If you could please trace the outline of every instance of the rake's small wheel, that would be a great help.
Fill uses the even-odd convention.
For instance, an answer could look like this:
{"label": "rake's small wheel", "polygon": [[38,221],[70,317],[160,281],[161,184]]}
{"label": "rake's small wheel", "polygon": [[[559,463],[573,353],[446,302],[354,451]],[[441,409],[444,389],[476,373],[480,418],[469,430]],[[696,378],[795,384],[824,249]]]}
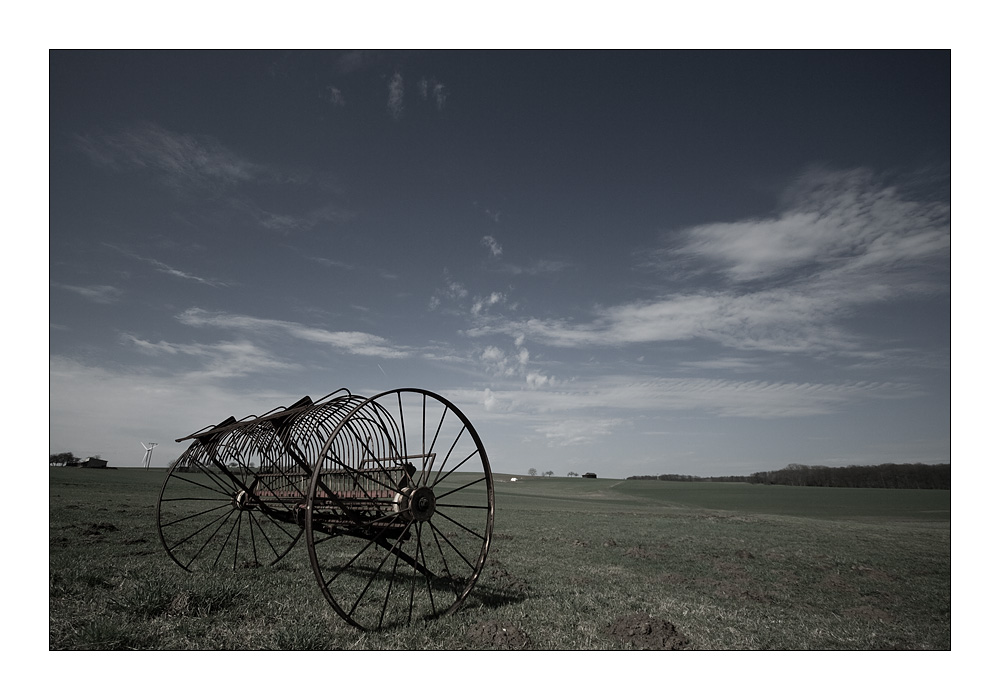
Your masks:
{"label": "rake's small wheel", "polygon": [[452,613],[466,601],[483,568],[491,541],[494,511],[493,481],[489,460],[479,436],[465,415],[447,399],[422,389],[397,389],[372,397],[345,416],[326,443],[312,469],[305,519],[306,540],[314,574],[327,601],[344,620],[361,629],[379,630]]}
{"label": "rake's small wheel", "polygon": [[[275,563],[291,550],[301,534],[301,527],[294,522],[295,514],[292,506],[267,504],[261,499],[265,490],[275,491],[277,482],[286,491],[294,485],[280,474],[276,477],[235,461],[227,466],[217,449],[194,442],[168,471],[157,501],[156,516],[160,539],[169,556],[184,569],[190,571],[218,568],[254,568]],[[299,486],[304,503],[305,483]],[[225,458],[227,450],[223,449],[220,454]],[[237,452],[228,449],[230,457]]]}

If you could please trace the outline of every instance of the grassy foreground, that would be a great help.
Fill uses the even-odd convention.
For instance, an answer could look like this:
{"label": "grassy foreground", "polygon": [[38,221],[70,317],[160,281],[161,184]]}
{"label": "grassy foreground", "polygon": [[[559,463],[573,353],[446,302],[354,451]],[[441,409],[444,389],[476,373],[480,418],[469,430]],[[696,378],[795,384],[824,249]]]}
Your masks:
{"label": "grassy foreground", "polygon": [[54,469],[50,469],[49,649],[271,649],[436,650],[481,649],[578,650],[657,648],[649,635],[622,633],[622,621],[640,618],[671,626],[684,649],[950,649],[950,492],[803,488],[733,484],[567,479],[518,479],[497,475],[495,539],[482,577],[465,608],[456,615],[381,633],[365,633],[348,626],[325,603],[310,568],[304,541],[273,568],[193,575],[178,568],[161,549],[153,514],[163,471]]}

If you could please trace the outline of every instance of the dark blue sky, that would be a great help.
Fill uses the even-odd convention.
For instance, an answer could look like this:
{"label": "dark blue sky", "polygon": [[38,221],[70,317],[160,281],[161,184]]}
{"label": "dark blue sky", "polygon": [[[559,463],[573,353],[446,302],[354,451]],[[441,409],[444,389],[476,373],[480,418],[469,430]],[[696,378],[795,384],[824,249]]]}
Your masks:
{"label": "dark blue sky", "polygon": [[[949,460],[951,66],[948,51],[796,52],[392,52],[54,52],[50,56],[50,248],[51,450],[102,455],[121,466],[141,463],[139,440],[160,442],[153,464],[164,464],[181,450],[172,439],[232,414],[256,412],[345,385],[361,394],[410,384],[440,391],[465,409],[482,434],[497,471],[594,471],[609,476],[654,473],[737,474],[798,462],[833,464]],[[88,396],[107,397],[95,412]]]}

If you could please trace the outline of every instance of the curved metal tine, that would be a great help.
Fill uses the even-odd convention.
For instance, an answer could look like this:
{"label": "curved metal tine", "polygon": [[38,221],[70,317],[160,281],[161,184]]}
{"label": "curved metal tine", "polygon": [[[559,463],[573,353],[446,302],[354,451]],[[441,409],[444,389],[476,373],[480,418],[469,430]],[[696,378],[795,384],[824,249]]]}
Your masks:
{"label": "curved metal tine", "polygon": [[352,395],[349,389],[345,387],[340,388],[327,394],[314,402],[314,405],[318,405],[324,402],[328,399],[341,392],[345,392],[348,394],[343,398],[348,398]]}
{"label": "curved metal tine", "polygon": [[[297,477],[299,473],[289,473],[284,466],[280,457],[284,453],[281,447],[275,447],[275,443],[283,443],[284,439],[279,430],[263,430],[257,431],[264,434],[257,444],[258,455],[260,455],[262,468],[266,456],[268,464],[274,471],[264,472],[265,479],[269,475],[280,476],[284,481],[286,486],[291,486],[298,494],[301,499],[307,495],[300,485]],[[294,510],[294,506],[281,499],[265,503],[255,491],[253,495],[257,503],[266,511],[282,511],[288,514]],[[256,479],[262,478],[260,472]]]}
{"label": "curved metal tine", "polygon": [[[383,460],[373,452],[367,443],[356,430],[353,419],[345,425],[354,437],[357,445],[360,445],[370,456],[372,461],[377,467],[378,471],[382,472],[389,481],[388,485],[373,476],[368,476],[372,481],[386,489],[398,493],[402,490],[396,484],[392,483],[392,474],[382,464]],[[373,498],[361,482],[356,479],[357,486],[365,493],[366,498],[371,499]],[[345,464],[344,468],[352,472],[356,470]],[[388,443],[392,445],[391,438]]]}
{"label": "curved metal tine", "polygon": [[[354,483],[364,494],[367,499],[372,500],[372,497],[363,484],[357,477],[355,473],[357,470],[340,459],[336,451],[332,453],[328,450],[323,455],[323,459],[332,462],[340,468],[353,479]],[[342,507],[346,514],[350,515],[353,511],[341,502],[340,498],[325,482],[323,478],[323,473],[321,470],[317,479],[317,487],[322,489],[325,493],[327,497],[331,498]],[[373,459],[377,464],[377,459],[367,446],[367,445],[355,431],[353,426],[350,422],[345,425],[354,436],[356,443],[363,446],[372,455]]]}
{"label": "curved metal tine", "polygon": [[[227,442],[223,445],[221,441],[223,437],[229,437],[234,440],[238,438],[232,430],[221,435],[217,439],[203,445],[207,457],[233,484],[241,490],[249,492],[250,488],[245,481],[246,471],[245,466],[242,462],[242,455],[233,445]],[[225,459],[219,459],[220,447],[231,452],[236,459],[239,470],[238,475],[225,464]]]}
{"label": "curved metal tine", "polygon": [[[233,481],[227,476],[225,482],[220,476],[208,469],[204,462],[203,457],[211,459],[203,443],[197,443],[187,449],[182,457],[187,463],[187,469],[191,468],[192,461],[198,472],[204,475],[221,490],[216,491],[228,496],[232,496]],[[216,490],[205,484],[180,476],[175,468],[170,474],[170,478],[175,478],[199,487],[211,490]]]}
{"label": "curved metal tine", "polygon": [[[394,453],[387,456],[402,465],[406,456],[405,439],[405,427],[401,428],[391,420],[391,415],[385,407],[375,401],[371,403],[377,423],[381,428],[381,435],[385,437],[386,443]],[[372,454],[372,458],[379,470],[392,482],[394,476],[384,465],[383,460]],[[393,438],[394,434],[402,436],[403,451],[401,452],[396,442]],[[376,421],[366,416],[361,420],[376,425]],[[394,484],[390,488],[397,493],[402,489]],[[390,426],[395,429],[391,431]]]}

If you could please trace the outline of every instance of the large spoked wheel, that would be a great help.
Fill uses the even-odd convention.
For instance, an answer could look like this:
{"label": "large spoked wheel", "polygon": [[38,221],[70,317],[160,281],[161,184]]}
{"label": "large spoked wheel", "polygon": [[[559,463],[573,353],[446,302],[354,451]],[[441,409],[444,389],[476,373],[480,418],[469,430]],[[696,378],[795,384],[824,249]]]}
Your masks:
{"label": "large spoked wheel", "polygon": [[460,410],[441,396],[421,389],[398,389],[375,396],[357,407],[342,420],[326,444],[313,468],[306,513],[305,530],[311,564],[325,598],[342,618],[356,627],[374,631],[455,612],[467,599],[482,570],[491,541],[494,511],[494,492],[490,465],[478,433]]}
{"label": "large spoked wheel", "polygon": [[[192,571],[220,568],[253,568],[273,564],[287,554],[301,535],[301,527],[295,523],[294,507],[271,498],[269,503],[262,501],[262,493],[295,493],[294,479],[279,472],[266,474],[234,461],[227,465],[224,457],[237,455],[236,451],[209,447],[196,443],[190,447],[167,473],[157,502],[156,517],[161,542],[171,558],[184,569]],[[304,504],[307,482],[301,478],[297,489]]]}

